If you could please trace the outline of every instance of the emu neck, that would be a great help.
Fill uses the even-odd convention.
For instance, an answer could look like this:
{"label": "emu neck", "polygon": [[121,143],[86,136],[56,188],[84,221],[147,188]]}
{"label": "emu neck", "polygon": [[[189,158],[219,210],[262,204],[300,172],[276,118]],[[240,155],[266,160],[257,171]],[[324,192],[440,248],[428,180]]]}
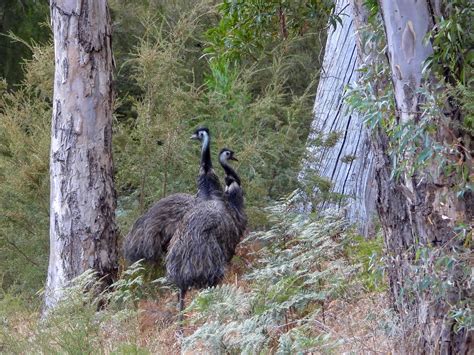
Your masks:
{"label": "emu neck", "polygon": [[230,204],[236,211],[240,215],[244,208],[243,192],[241,186],[241,182],[240,178],[234,169],[230,166],[226,160],[220,159],[221,166],[222,166],[226,174],[225,179],[226,184],[225,195],[227,200]]}
{"label": "emu neck", "polygon": [[[241,181],[238,175],[234,169],[229,165],[227,161],[223,160],[220,160],[221,165],[226,173],[226,180],[231,180],[235,181],[240,185],[241,185]],[[229,177],[232,179],[228,179],[227,177]]]}
{"label": "emu neck", "polygon": [[198,178],[198,197],[203,199],[222,198],[222,188],[220,184],[219,180],[214,171],[211,160],[210,149],[210,136],[206,134],[205,135],[202,141],[201,164],[200,172]]}
{"label": "emu neck", "polygon": [[207,172],[212,169],[212,164],[210,150],[210,137],[206,134],[203,139],[202,145],[201,158],[201,167],[205,170],[203,171]]}

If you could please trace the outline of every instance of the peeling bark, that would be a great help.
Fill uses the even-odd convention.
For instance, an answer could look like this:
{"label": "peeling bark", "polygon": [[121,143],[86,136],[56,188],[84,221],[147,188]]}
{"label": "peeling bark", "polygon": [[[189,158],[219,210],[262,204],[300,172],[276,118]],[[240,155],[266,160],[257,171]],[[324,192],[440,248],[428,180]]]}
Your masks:
{"label": "peeling bark", "polygon": [[[320,79],[314,106],[314,117],[307,145],[307,157],[303,163],[303,168],[300,175],[300,180],[304,180],[309,174],[314,173],[321,177],[328,179],[332,183],[331,192],[338,194],[337,201],[326,201],[310,208],[321,210],[329,208],[345,208],[347,218],[358,225],[360,233],[367,236],[373,229],[372,221],[375,210],[375,184],[373,180],[373,155],[371,151],[368,132],[363,122],[363,118],[356,112],[352,112],[345,101],[346,87],[358,79],[358,63],[352,10],[349,0],[338,0],[336,4],[336,13],[341,12],[342,25],[338,24],[335,30],[330,30],[326,44],[322,73]],[[332,134],[337,134],[339,138],[334,146],[325,146],[320,143]],[[321,191],[315,191],[316,195]]]}
{"label": "peeling bark", "polygon": [[[442,298],[433,288],[423,289],[416,284],[421,278],[433,276],[434,265],[442,256],[450,253],[461,242],[454,238],[456,223],[472,221],[473,199],[472,193],[461,200],[456,197],[456,192],[449,188],[448,178],[441,176],[435,181],[430,173],[431,166],[413,175],[406,174],[397,180],[391,179],[392,165],[388,155],[390,138],[379,126],[372,136],[372,145],[375,156],[375,180],[378,186],[377,209],[384,235],[387,270],[392,303],[400,318],[403,336],[406,341],[398,345],[403,353],[466,354],[470,345],[470,334],[463,329],[455,333],[453,320],[448,314],[451,306],[470,297],[469,290],[463,289],[459,268],[454,267],[447,276],[453,282]],[[422,41],[433,26],[433,18],[427,1],[389,0],[380,0],[388,47],[388,63],[391,69],[397,112],[397,124],[416,122],[421,118],[422,113],[419,107],[423,97],[419,90],[423,83],[422,64],[432,52],[431,45]],[[363,15],[363,0],[353,0],[358,27],[367,22]],[[417,252],[423,249],[429,250],[429,260],[417,261]],[[367,60],[367,54],[360,47],[358,53],[361,61]],[[446,127],[438,127],[437,137],[444,137]]]}
{"label": "peeling bark", "polygon": [[50,256],[45,299],[46,310],[53,307],[61,297],[63,288],[67,286],[68,282],[88,269],[95,269],[107,282],[117,271],[117,230],[114,216],[116,204],[114,185],[111,139],[112,131],[112,74],[113,64],[111,44],[111,26],[107,2],[90,0],[51,0],[51,13],[55,52],[55,71],[50,164],[51,185],[50,200]]}

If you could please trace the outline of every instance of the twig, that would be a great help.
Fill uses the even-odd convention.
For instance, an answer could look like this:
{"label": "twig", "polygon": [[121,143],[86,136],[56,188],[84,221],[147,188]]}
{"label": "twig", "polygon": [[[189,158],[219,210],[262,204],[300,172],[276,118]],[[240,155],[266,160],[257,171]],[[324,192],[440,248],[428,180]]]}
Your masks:
{"label": "twig", "polygon": [[5,238],[6,242],[11,246],[29,262],[35,266],[39,268],[41,268],[41,266],[35,262],[18,247],[15,243],[11,241],[7,238]]}

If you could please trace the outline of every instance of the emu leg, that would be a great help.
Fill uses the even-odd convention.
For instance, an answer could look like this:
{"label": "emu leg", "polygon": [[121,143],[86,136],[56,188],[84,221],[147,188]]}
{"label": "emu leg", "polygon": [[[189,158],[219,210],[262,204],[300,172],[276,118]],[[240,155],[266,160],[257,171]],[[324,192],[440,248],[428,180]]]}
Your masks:
{"label": "emu leg", "polygon": [[186,292],[184,289],[180,289],[178,296],[179,308],[179,312],[178,319],[180,331],[182,332],[183,317],[184,305],[184,301]]}
{"label": "emu leg", "polygon": [[180,344],[183,337],[183,320],[184,300],[186,292],[184,289],[180,289],[178,296],[179,311],[178,318],[178,328],[176,334],[177,337]]}

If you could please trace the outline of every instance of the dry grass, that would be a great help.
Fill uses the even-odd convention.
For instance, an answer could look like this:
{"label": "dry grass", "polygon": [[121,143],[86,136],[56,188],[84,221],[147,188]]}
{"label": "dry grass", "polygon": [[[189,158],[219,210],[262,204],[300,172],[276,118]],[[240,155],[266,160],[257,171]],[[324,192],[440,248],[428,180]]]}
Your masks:
{"label": "dry grass", "polygon": [[[362,291],[354,300],[337,299],[325,305],[318,318],[310,321],[314,324],[313,332],[315,336],[326,335],[336,353],[379,354],[391,354],[395,340],[387,334],[387,326],[391,321],[388,311],[388,301],[383,293],[364,294]],[[162,292],[157,300],[141,300],[137,306],[138,311],[124,312],[123,316],[109,315],[100,320],[99,333],[92,335],[98,338],[94,341],[104,354],[116,353],[118,345],[120,353],[127,353],[129,348],[120,348],[125,344],[134,349],[141,349],[154,354],[181,354],[177,320],[177,296],[175,292],[168,290]],[[242,277],[256,261],[256,251],[260,248],[258,245],[244,244],[237,250],[237,255],[228,269],[223,283],[234,285],[249,292],[252,285]],[[8,319],[10,332],[20,339],[31,341],[36,339],[40,325],[38,312],[19,312]],[[289,312],[287,324],[269,330],[269,336],[288,331],[298,323],[298,315]],[[194,318],[192,312],[185,314],[184,336],[192,335],[199,325],[191,324],[186,319]],[[214,350],[198,344],[187,354],[198,353],[210,353]],[[185,302],[188,306],[196,296],[199,291],[193,290],[187,293]],[[278,344],[273,344],[275,349]]]}
{"label": "dry grass", "polygon": [[[326,306],[319,319],[314,322],[314,335],[328,334],[330,341],[338,344],[336,348],[338,353],[377,354],[392,354],[394,340],[385,333],[384,325],[390,322],[390,317],[387,313],[388,301],[383,293],[375,293],[371,294],[364,294],[356,300],[335,300]],[[150,300],[140,302],[140,326],[140,345],[154,353],[173,354],[181,353],[177,333],[177,299],[175,294],[171,292],[155,302]],[[223,283],[230,284],[249,290],[251,286],[241,277],[255,260],[254,252],[260,247],[247,244],[239,247],[237,254],[227,272]],[[186,297],[186,303],[188,306],[199,291],[194,290],[189,292]],[[197,326],[186,325],[183,329],[184,336],[192,334]],[[188,353],[209,353],[213,349],[206,349],[204,345]],[[296,321],[284,326],[274,331],[285,331],[292,328]],[[193,316],[189,313],[185,315],[185,319]]]}
{"label": "dry grass", "polygon": [[388,321],[386,313],[388,305],[388,301],[385,295],[379,293],[377,294],[365,294],[363,298],[353,301],[336,300],[330,303],[325,313],[325,321],[322,325],[331,336],[342,342],[341,346],[337,349],[342,353],[387,354],[392,353],[393,345],[393,340],[385,334],[383,324]]}

